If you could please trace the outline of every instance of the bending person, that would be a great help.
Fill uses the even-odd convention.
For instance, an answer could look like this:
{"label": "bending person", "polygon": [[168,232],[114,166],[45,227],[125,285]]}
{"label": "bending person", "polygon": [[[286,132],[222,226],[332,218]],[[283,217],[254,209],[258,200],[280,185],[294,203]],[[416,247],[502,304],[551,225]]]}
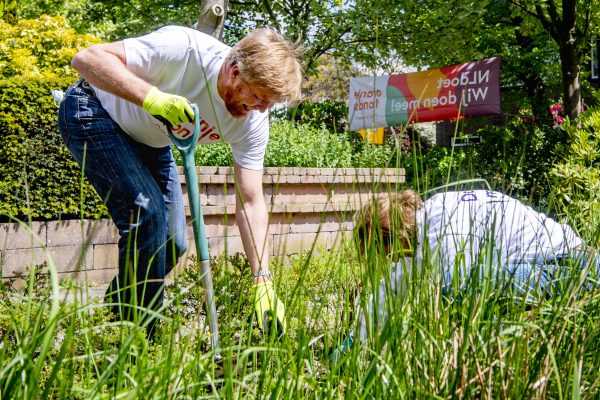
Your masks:
{"label": "bending person", "polygon": [[[133,319],[131,310],[137,307],[158,310],[162,304],[164,278],[187,248],[186,223],[180,184],[165,124],[171,126],[175,134],[183,136],[193,131],[193,112],[190,102],[198,104],[201,128],[200,145],[224,141],[231,145],[237,186],[236,219],[255,282],[255,301],[259,327],[264,329],[268,315],[276,321],[282,332],[286,328],[282,301],[277,301],[270,276],[267,237],[268,215],[262,188],[263,161],[269,133],[268,111],[275,103],[299,100],[302,76],[298,49],[272,29],[257,29],[232,47],[196,30],[175,26],[168,26],[144,36],[111,43],[94,45],[77,53],[71,63],[82,77],[68,89],[59,109],[59,126],[62,138],[76,160],[83,166],[85,174],[105,203],[119,233],[119,272],[107,290],[107,301],[119,305],[115,310],[122,318]],[[152,335],[154,323],[150,322],[149,331]]]}
{"label": "bending person", "polygon": [[[377,333],[388,317],[389,296],[404,296],[415,280],[428,279],[446,296],[459,291],[477,290],[487,284],[495,285],[500,290],[518,295],[528,300],[538,297],[549,297],[558,290],[557,286],[567,282],[574,264],[587,277],[581,285],[590,289],[597,284],[600,270],[595,254],[584,251],[584,241],[567,225],[561,224],[514,199],[499,192],[479,190],[447,192],[434,195],[424,202],[413,190],[404,190],[397,193],[381,195],[377,200],[357,213],[355,227],[362,255],[384,251],[392,263],[389,276],[383,278],[366,303],[366,308],[360,315],[358,339],[363,340]],[[345,350],[356,339],[352,333],[339,350]],[[425,266],[431,266],[431,271],[424,272]]]}

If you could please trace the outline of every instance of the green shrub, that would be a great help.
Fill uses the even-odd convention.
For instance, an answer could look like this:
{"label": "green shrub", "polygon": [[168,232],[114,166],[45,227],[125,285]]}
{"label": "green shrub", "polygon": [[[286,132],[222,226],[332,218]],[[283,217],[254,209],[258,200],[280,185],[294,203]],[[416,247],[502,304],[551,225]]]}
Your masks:
{"label": "green shrub", "polygon": [[[270,137],[265,156],[265,167],[304,167],[327,168],[352,167],[383,167],[390,166],[395,153],[393,144],[390,140],[386,145],[375,145],[367,143],[351,132],[334,132],[327,129],[323,126],[317,128],[311,125],[284,120],[278,120],[271,123]],[[217,143],[207,146],[198,146],[195,159],[197,165],[216,166],[232,166],[232,160],[231,149],[227,143]],[[182,163],[180,157],[177,155],[178,163]]]}
{"label": "green shrub", "polygon": [[347,167],[352,165],[352,150],[345,133],[337,133],[329,131],[323,126],[318,128],[308,125],[282,120],[272,125],[269,144],[266,151],[265,166],[284,167]]}
{"label": "green shrub", "polygon": [[591,236],[599,237],[594,231],[590,232],[590,228],[599,226],[598,219],[600,208],[600,141],[598,134],[600,130],[600,109],[596,108],[585,112],[577,123],[566,122],[563,127],[568,139],[567,143],[556,146],[555,157],[558,161],[550,168],[550,176],[553,189],[551,199],[554,203],[556,209],[560,211],[563,216],[567,217],[570,223]]}
{"label": "green shrub", "polygon": [[271,112],[273,117],[289,120],[319,128],[323,125],[329,130],[335,132],[342,132],[347,130],[347,120],[348,108],[345,102],[341,101],[324,100],[320,102],[303,102],[295,107],[276,109]]}
{"label": "green shrub", "polygon": [[565,142],[567,136],[561,127],[540,126],[534,122],[528,122],[518,117],[509,122],[508,127],[489,126],[478,130],[475,134],[481,137],[481,144],[454,148],[441,148],[437,147],[421,152],[417,150],[412,154],[402,155],[401,164],[407,168],[407,177],[415,185],[419,185],[427,189],[450,183],[473,178],[485,179],[491,188],[523,199],[527,198],[545,208],[547,197],[553,189],[548,174],[551,167],[559,158],[554,151],[555,147]]}
{"label": "green shrub", "polygon": [[476,149],[475,166],[478,170],[481,177],[486,178],[494,188],[515,195],[533,198],[537,201],[547,197],[552,189],[549,185],[548,172],[557,159],[553,149],[566,140],[566,133],[559,127],[543,126],[517,118],[511,122],[507,128],[495,128],[491,127],[479,130],[477,134],[482,137],[482,142]]}
{"label": "green shrub", "polygon": [[54,89],[64,89],[72,79],[56,78],[42,81],[20,79],[0,80],[0,215],[25,219],[29,217],[37,219],[72,218],[83,214],[84,217],[97,217],[106,213],[100,199],[88,184],[82,184],[80,168],[62,142],[56,123],[57,110],[50,93]]}
{"label": "green shrub", "polygon": [[382,168],[391,167],[389,168],[399,167],[403,168],[404,166],[398,163],[397,157],[398,151],[394,137],[391,136],[387,137],[385,143],[382,145],[373,144],[366,141],[356,132],[348,131],[346,134],[352,146],[352,167],[361,168]]}
{"label": "green shrub", "polygon": [[[195,158],[195,164],[202,166],[233,166],[233,157],[230,145],[224,142],[219,142],[208,145],[200,145],[196,147]],[[182,159],[178,151],[174,148],[173,153],[178,165],[182,165]]]}
{"label": "green shrub", "polygon": [[70,59],[77,49],[98,41],[88,36],[75,35],[73,31],[66,28],[63,18],[42,17],[38,20],[23,20],[12,26],[0,21],[0,38],[2,42],[0,49],[0,220],[7,220],[9,216],[24,219],[31,217],[37,219],[71,218],[79,216],[94,217],[106,214],[105,208],[93,189],[86,183],[81,184],[81,170],[62,143],[57,126],[57,109],[50,92],[56,89],[65,90],[78,76],[69,66]]}
{"label": "green shrub", "polygon": [[285,299],[286,309],[289,316],[288,321],[291,337],[305,330],[314,337],[324,332],[324,342],[315,345],[323,350],[322,346],[336,340],[339,332],[336,328],[347,327],[352,323],[355,316],[354,304],[360,288],[361,266],[351,245],[347,244],[333,251],[327,251],[317,246],[314,251],[306,252],[293,256],[284,262],[280,259],[274,259],[272,270],[276,272],[276,279],[279,294]]}
{"label": "green shrub", "polygon": [[[251,315],[253,311],[253,304],[249,295],[253,283],[250,273],[250,266],[246,257],[239,252],[231,255],[223,254],[211,258],[210,262],[214,289],[219,295],[215,297],[216,307],[219,313],[226,315],[232,320],[221,330],[228,333],[240,329],[247,322],[245,318]],[[193,256],[189,261],[185,268],[175,275],[175,282],[166,291],[166,303],[169,304],[165,314],[170,317],[180,317],[185,321],[192,322],[197,319],[199,309],[206,315],[202,307],[205,297],[202,281],[202,275],[199,270],[197,258]]]}
{"label": "green shrub", "polygon": [[399,161],[400,165],[405,168],[407,181],[420,191],[424,191],[452,182],[458,181],[464,178],[469,174],[465,172],[466,159],[468,152],[463,150],[453,151],[450,149],[442,147],[434,147],[427,150],[421,151],[417,149],[413,149],[412,153],[401,154]]}

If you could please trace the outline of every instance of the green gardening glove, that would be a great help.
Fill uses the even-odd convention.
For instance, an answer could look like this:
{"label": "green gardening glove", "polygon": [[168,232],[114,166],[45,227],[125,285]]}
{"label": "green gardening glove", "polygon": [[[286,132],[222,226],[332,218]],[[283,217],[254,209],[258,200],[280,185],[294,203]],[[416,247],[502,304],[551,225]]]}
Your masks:
{"label": "green gardening glove", "polygon": [[263,282],[254,285],[253,288],[255,294],[254,299],[255,310],[259,328],[264,332],[273,326],[277,331],[277,336],[283,335],[286,329],[285,312],[285,307],[283,303],[276,294],[272,282]]}
{"label": "green gardening glove", "polygon": [[156,118],[169,127],[175,126],[185,122],[191,122],[194,117],[194,112],[190,103],[186,98],[181,96],[165,93],[154,87],[152,87],[146,96],[143,103],[143,108]]}

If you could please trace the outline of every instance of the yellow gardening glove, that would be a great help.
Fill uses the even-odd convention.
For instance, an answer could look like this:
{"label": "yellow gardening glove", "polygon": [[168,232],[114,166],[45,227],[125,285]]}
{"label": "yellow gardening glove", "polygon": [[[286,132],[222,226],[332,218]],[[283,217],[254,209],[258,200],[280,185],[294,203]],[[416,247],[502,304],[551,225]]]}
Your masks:
{"label": "yellow gardening glove", "polygon": [[254,299],[255,310],[259,328],[264,332],[273,326],[277,329],[277,336],[284,334],[286,329],[285,312],[285,307],[283,303],[276,294],[272,282],[263,282],[254,285],[253,288],[255,294]]}
{"label": "yellow gardening glove", "polygon": [[170,127],[178,125],[184,122],[191,122],[194,117],[194,112],[190,103],[186,98],[181,96],[165,93],[154,87],[152,87],[146,96],[143,103],[143,108],[156,118],[166,125]]}

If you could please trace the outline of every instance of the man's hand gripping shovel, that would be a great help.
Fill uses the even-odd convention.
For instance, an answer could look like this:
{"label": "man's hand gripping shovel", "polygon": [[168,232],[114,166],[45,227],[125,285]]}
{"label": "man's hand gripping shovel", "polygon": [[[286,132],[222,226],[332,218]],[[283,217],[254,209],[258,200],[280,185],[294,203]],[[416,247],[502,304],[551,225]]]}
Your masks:
{"label": "man's hand gripping shovel", "polygon": [[184,170],[189,203],[191,213],[195,245],[198,259],[200,263],[202,276],[202,283],[205,293],[206,306],[208,321],[211,333],[211,344],[217,360],[221,358],[218,352],[219,341],[219,337],[213,288],[207,239],[198,186],[198,179],[196,171],[195,160],[194,156],[200,130],[199,117],[199,111],[196,104],[192,104],[194,115],[194,130],[193,134],[186,137],[178,137],[172,131],[170,124],[166,124],[169,135],[175,146],[179,151],[182,156],[184,163]]}

